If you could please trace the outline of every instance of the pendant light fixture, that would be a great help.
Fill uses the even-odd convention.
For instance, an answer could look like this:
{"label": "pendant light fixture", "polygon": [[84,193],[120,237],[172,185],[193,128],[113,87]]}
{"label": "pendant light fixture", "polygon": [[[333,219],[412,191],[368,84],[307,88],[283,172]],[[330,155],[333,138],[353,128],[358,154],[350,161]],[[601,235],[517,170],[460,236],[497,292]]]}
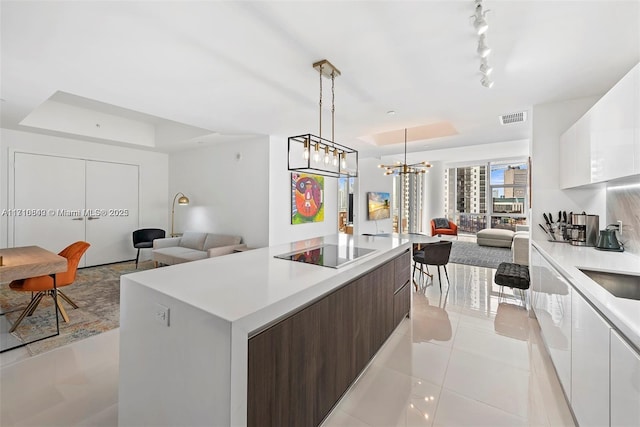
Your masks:
{"label": "pendant light fixture", "polygon": [[[303,172],[332,177],[338,177],[342,176],[357,177],[358,171],[358,151],[335,142],[335,78],[342,73],[327,60],[322,60],[313,64],[313,68],[319,72],[320,86],[319,117],[319,136],[310,133],[294,136],[288,138],[288,171]],[[323,77],[331,80],[332,101],[331,110],[331,139],[322,138],[322,111]]]}
{"label": "pendant light fixture", "polygon": [[407,164],[407,130],[405,127],[404,132],[404,163],[397,162],[396,164],[392,165],[385,165],[381,164],[377,167],[385,169],[384,175],[397,175],[416,174],[420,174],[427,173],[431,165],[427,162],[422,162],[411,164]]}
{"label": "pendant light fixture", "polygon": [[431,166],[428,162],[422,162],[410,164],[407,163],[407,130],[405,127],[404,132],[404,163],[398,162],[392,165],[379,165],[379,168],[385,168],[384,175],[391,175],[396,176],[400,179],[395,180],[397,186],[395,190],[399,192],[399,205],[397,209],[398,216],[397,225],[399,233],[412,233],[421,231],[421,224],[420,213],[422,210],[422,195],[424,179],[419,179],[426,173]]}

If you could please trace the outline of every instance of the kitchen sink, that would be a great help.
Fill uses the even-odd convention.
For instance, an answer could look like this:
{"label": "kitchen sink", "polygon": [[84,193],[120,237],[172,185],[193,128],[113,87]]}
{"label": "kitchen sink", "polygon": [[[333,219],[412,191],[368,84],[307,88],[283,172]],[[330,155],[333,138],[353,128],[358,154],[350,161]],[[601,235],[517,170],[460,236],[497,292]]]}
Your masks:
{"label": "kitchen sink", "polygon": [[617,297],[629,299],[640,300],[640,276],[627,274],[614,273],[578,268],[582,272],[610,293]]}

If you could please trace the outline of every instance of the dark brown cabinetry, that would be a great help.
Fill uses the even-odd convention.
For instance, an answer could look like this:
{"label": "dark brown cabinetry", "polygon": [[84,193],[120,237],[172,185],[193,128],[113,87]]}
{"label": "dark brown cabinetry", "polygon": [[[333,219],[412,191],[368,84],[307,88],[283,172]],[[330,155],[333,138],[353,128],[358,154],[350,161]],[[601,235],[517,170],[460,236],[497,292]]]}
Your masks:
{"label": "dark brown cabinetry", "polygon": [[315,426],[319,424],[410,309],[410,255],[408,251],[338,289],[249,339],[248,374],[248,426]]}

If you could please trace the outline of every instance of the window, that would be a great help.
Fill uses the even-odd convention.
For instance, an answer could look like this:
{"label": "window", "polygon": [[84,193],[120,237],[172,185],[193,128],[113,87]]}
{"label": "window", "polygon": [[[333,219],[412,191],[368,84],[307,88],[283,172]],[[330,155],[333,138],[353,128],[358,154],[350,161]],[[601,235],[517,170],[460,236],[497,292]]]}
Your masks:
{"label": "window", "polygon": [[445,204],[447,217],[451,219],[458,224],[458,228],[460,232],[474,233],[486,227],[486,181],[485,177],[487,168],[484,164],[466,167],[452,168],[445,170]]}
{"label": "window", "polygon": [[527,163],[524,162],[520,163],[490,163],[490,182],[491,204],[490,208],[491,214],[491,227],[515,230],[515,225],[520,224],[526,224],[528,175]]}

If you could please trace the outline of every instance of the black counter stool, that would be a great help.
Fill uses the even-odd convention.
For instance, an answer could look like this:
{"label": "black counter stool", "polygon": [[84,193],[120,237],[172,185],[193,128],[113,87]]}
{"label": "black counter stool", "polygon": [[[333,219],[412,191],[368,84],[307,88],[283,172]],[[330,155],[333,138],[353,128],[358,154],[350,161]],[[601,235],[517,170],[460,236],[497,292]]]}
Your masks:
{"label": "black counter stool", "polygon": [[524,290],[528,289],[530,285],[530,278],[528,266],[517,264],[504,262],[499,265],[494,278],[495,283],[501,286],[500,296],[502,296],[504,287],[505,286],[511,287],[513,289],[520,289],[523,302],[524,304]]}

